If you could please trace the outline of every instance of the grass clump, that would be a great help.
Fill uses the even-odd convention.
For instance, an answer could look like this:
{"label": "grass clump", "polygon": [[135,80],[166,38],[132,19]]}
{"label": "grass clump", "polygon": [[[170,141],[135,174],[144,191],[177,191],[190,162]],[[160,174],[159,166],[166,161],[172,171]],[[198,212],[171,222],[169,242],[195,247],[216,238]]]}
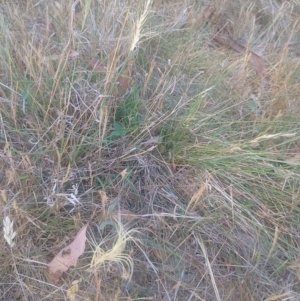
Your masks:
{"label": "grass clump", "polygon": [[[296,45],[299,41],[298,4],[279,1],[197,1],[142,1],[128,0],[121,4],[113,1],[68,1],[64,3],[27,0],[18,4],[1,3],[0,38],[0,202],[4,225],[2,240],[0,279],[0,300],[71,300],[69,288],[77,281],[76,299],[88,300],[268,300],[299,299],[299,137],[299,70]],[[58,285],[50,284],[44,273],[46,264],[71,241],[83,224],[88,224],[88,244],[78,266],[67,271]]]}

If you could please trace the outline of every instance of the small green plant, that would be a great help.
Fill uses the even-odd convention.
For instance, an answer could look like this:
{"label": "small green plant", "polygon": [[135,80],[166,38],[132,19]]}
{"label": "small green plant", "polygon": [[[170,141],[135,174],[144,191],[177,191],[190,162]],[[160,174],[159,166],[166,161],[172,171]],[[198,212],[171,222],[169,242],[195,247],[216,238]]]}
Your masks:
{"label": "small green plant", "polygon": [[118,105],[116,109],[115,118],[115,124],[120,125],[129,133],[138,129],[142,122],[143,117],[140,111],[141,111],[143,103],[143,101],[139,98],[138,94],[139,92],[138,87],[134,86],[128,96],[125,97]]}
{"label": "small green plant", "polygon": [[116,122],[114,122],[113,125],[113,130],[110,134],[108,138],[121,138],[125,136],[126,135],[126,131],[122,126],[120,123]]}

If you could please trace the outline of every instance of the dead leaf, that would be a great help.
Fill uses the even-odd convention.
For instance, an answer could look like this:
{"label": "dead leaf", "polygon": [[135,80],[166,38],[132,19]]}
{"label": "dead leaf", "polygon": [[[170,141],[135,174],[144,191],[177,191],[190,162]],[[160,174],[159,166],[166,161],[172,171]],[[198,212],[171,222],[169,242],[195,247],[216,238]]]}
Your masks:
{"label": "dead leaf", "polygon": [[256,71],[262,78],[266,78],[267,74],[267,69],[265,64],[263,60],[260,56],[255,53],[251,51],[249,53],[249,61],[252,66],[253,66]]}
{"label": "dead leaf", "polygon": [[206,5],[201,13],[204,19],[208,19],[213,15],[216,10],[216,8],[212,5],[208,5],[207,7]]}
{"label": "dead leaf", "polygon": [[123,92],[125,92],[130,88],[132,84],[132,80],[131,78],[126,76],[120,75],[118,79],[118,81],[119,85]]}
{"label": "dead leaf", "polygon": [[123,180],[125,178],[128,173],[127,170],[127,168],[123,170],[120,174]]}
{"label": "dead leaf", "polygon": [[161,136],[154,136],[152,137],[148,140],[144,142],[141,143],[141,145],[149,145],[154,144],[156,145],[162,143],[162,139],[163,140]]}
{"label": "dead leaf", "polygon": [[[260,56],[255,53],[251,51],[249,51],[248,58],[248,60],[253,67],[257,73],[261,78],[262,87],[267,88],[269,81],[267,74],[267,69],[265,64],[263,60]],[[214,35],[213,40],[219,44],[220,45],[230,48],[239,53],[245,53],[247,49],[232,39],[229,34],[226,30],[221,30],[223,31],[218,32],[218,34]]]}
{"label": "dead leaf", "polygon": [[82,255],[85,249],[86,236],[86,232],[88,225],[84,225],[78,232],[73,242],[69,245],[61,250],[48,265],[46,271],[51,281],[56,284],[59,280],[64,272],[68,270],[70,266],[76,266],[78,258]]}
{"label": "dead leaf", "polygon": [[72,50],[71,50],[69,54],[69,58],[73,58],[79,55],[79,52]]}
{"label": "dead leaf", "polygon": [[177,291],[182,285],[182,284],[179,280],[172,288],[171,290],[173,291]]}
{"label": "dead leaf", "polygon": [[107,68],[103,63],[96,59],[91,59],[88,64],[93,70],[100,71],[107,71]]}
{"label": "dead leaf", "polygon": [[76,301],[76,294],[78,291],[78,283],[79,283],[83,280],[81,279],[73,281],[71,286],[70,287],[67,291],[67,297],[69,301]]}

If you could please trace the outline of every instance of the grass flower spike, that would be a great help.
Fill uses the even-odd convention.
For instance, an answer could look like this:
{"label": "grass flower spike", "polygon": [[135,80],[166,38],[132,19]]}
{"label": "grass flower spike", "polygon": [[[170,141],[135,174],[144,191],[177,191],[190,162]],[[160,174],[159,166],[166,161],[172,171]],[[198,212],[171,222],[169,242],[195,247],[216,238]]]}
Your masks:
{"label": "grass flower spike", "polygon": [[16,244],[13,241],[16,235],[16,232],[13,231],[13,221],[10,220],[9,216],[6,216],[4,220],[3,221],[3,225],[4,237],[7,242],[11,248],[12,247]]}

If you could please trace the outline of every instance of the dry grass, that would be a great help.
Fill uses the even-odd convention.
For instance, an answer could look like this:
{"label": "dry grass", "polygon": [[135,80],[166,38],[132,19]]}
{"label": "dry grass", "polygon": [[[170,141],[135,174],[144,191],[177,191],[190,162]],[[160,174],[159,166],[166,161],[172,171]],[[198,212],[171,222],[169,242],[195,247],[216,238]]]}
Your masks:
{"label": "dry grass", "polygon": [[[1,235],[0,267],[0,300],[71,300],[68,291],[74,280],[79,280],[75,300],[206,300],[299,300],[299,232],[299,148],[300,144],[299,101],[299,25],[300,3],[296,1],[203,1],[134,1],[42,1],[29,0],[8,4],[2,0],[0,26],[0,206],[4,223],[9,218],[13,223],[13,244],[7,245],[7,237]],[[87,248],[77,267],[69,270],[58,286],[51,284],[45,274],[46,263],[73,239],[79,228],[90,221]],[[258,55],[267,67],[267,76],[262,77],[250,51]],[[233,40],[226,47],[215,42],[214,37],[225,33]]]}

